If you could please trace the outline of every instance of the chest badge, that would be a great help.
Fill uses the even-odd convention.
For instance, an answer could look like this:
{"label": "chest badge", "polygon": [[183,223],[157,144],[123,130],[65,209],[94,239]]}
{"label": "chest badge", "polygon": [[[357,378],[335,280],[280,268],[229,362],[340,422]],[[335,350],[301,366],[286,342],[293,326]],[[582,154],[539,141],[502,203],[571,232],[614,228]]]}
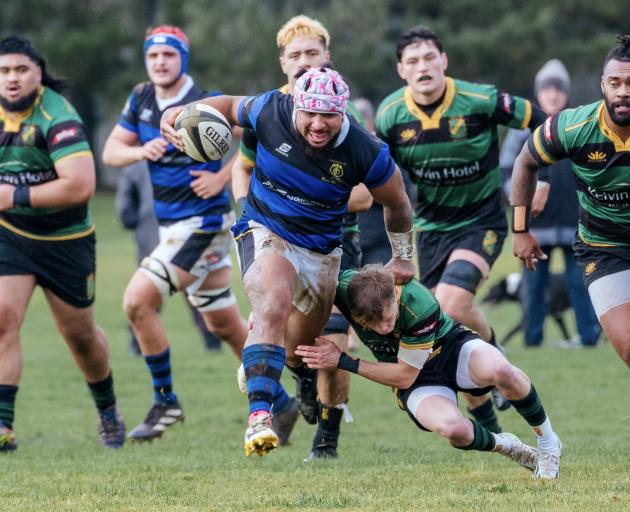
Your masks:
{"label": "chest badge", "polygon": [[457,140],[465,138],[467,134],[467,130],[465,120],[462,116],[455,116],[450,118],[449,119],[449,131],[452,138]]}

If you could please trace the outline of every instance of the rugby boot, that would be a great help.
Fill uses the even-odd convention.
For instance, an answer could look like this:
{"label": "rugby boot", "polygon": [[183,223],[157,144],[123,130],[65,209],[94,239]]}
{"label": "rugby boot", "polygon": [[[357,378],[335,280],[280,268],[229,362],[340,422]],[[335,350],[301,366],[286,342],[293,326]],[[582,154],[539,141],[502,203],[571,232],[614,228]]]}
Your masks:
{"label": "rugby boot", "polygon": [[279,438],[272,428],[272,424],[271,415],[267,413],[261,413],[252,418],[245,434],[244,441],[245,455],[249,456],[255,453],[259,456],[263,456],[277,448],[279,443]]}
{"label": "rugby boot", "polygon": [[554,447],[550,448],[544,448],[539,446],[538,451],[539,454],[537,463],[534,474],[534,478],[544,480],[557,479],[559,475],[559,470],[561,454],[563,446],[560,440],[556,437],[556,443]]}
{"label": "rugby boot", "polygon": [[7,452],[16,450],[18,445],[17,444],[16,437],[12,429],[4,425],[4,424],[0,419],[0,452]]}
{"label": "rugby boot", "polygon": [[296,397],[289,397],[288,402],[284,409],[277,413],[276,414],[272,408],[271,423],[273,431],[277,434],[280,446],[284,446],[288,444],[290,435],[300,414]]}
{"label": "rugby boot", "polygon": [[185,418],[184,412],[179,402],[169,404],[163,404],[157,403],[152,406],[148,412],[143,422],[132,430],[128,435],[129,439],[136,442],[151,441],[162,436],[165,430],[169,427],[178,422],[183,422]]}
{"label": "rugby boot", "polygon": [[536,449],[523,443],[518,437],[510,433],[498,433],[500,434],[495,434],[497,438],[497,443],[495,451],[514,461],[518,464],[525,468],[533,471],[537,467],[538,453]]}
{"label": "rugby boot", "polygon": [[317,393],[317,370],[308,369],[308,375],[304,376],[292,375],[296,382],[296,397],[299,409],[306,422],[313,425],[317,423],[318,412]]}
{"label": "rugby boot", "polygon": [[125,426],[115,404],[105,409],[98,411],[99,421],[99,432],[101,443],[104,446],[110,448],[118,448],[122,447],[125,441]]}
{"label": "rugby boot", "polygon": [[323,459],[338,458],[337,450],[338,440],[340,434],[340,430],[331,431],[318,427],[313,440],[312,449],[308,456],[307,461],[318,459]]}

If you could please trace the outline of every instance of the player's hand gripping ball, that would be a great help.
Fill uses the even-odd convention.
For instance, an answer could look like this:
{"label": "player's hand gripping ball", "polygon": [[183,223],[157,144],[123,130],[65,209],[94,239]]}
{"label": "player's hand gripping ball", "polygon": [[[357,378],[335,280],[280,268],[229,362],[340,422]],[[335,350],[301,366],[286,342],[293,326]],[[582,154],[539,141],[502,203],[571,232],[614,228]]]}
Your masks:
{"label": "player's hand gripping ball", "polygon": [[232,139],[231,126],[222,113],[210,106],[200,103],[188,105],[177,117],[175,123],[175,129],[182,139],[185,153],[195,160],[203,162],[218,160],[225,156],[230,147]]}

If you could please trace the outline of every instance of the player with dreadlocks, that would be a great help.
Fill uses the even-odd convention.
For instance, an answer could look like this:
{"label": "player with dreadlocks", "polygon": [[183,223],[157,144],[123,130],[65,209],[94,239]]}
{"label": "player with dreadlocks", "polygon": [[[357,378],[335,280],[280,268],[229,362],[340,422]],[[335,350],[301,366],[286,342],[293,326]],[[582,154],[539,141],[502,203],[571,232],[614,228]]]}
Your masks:
{"label": "player with dreadlocks", "polygon": [[603,100],[573,109],[564,110],[552,116],[531,135],[516,161],[513,174],[511,202],[513,211],[513,253],[534,271],[538,260],[547,258],[535,237],[528,231],[530,209],[539,167],[550,165],[563,158],[570,159],[577,182],[579,206],[579,227],[574,247],[578,263],[583,269],[583,277],[599,320],[607,336],[625,363],[630,367],[630,34],[618,37],[618,45],[609,51],[604,61],[601,82]]}

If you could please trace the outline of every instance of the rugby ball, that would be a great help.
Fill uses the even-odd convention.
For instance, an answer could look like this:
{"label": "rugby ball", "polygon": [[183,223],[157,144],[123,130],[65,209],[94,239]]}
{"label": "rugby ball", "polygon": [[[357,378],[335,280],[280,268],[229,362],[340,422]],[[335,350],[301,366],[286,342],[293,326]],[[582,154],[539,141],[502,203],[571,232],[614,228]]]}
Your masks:
{"label": "rugby ball", "polygon": [[195,160],[203,162],[219,160],[226,155],[231,145],[232,137],[230,124],[220,111],[210,106],[200,103],[194,103],[186,107],[177,117],[175,123],[175,129],[182,139],[185,153]]}

